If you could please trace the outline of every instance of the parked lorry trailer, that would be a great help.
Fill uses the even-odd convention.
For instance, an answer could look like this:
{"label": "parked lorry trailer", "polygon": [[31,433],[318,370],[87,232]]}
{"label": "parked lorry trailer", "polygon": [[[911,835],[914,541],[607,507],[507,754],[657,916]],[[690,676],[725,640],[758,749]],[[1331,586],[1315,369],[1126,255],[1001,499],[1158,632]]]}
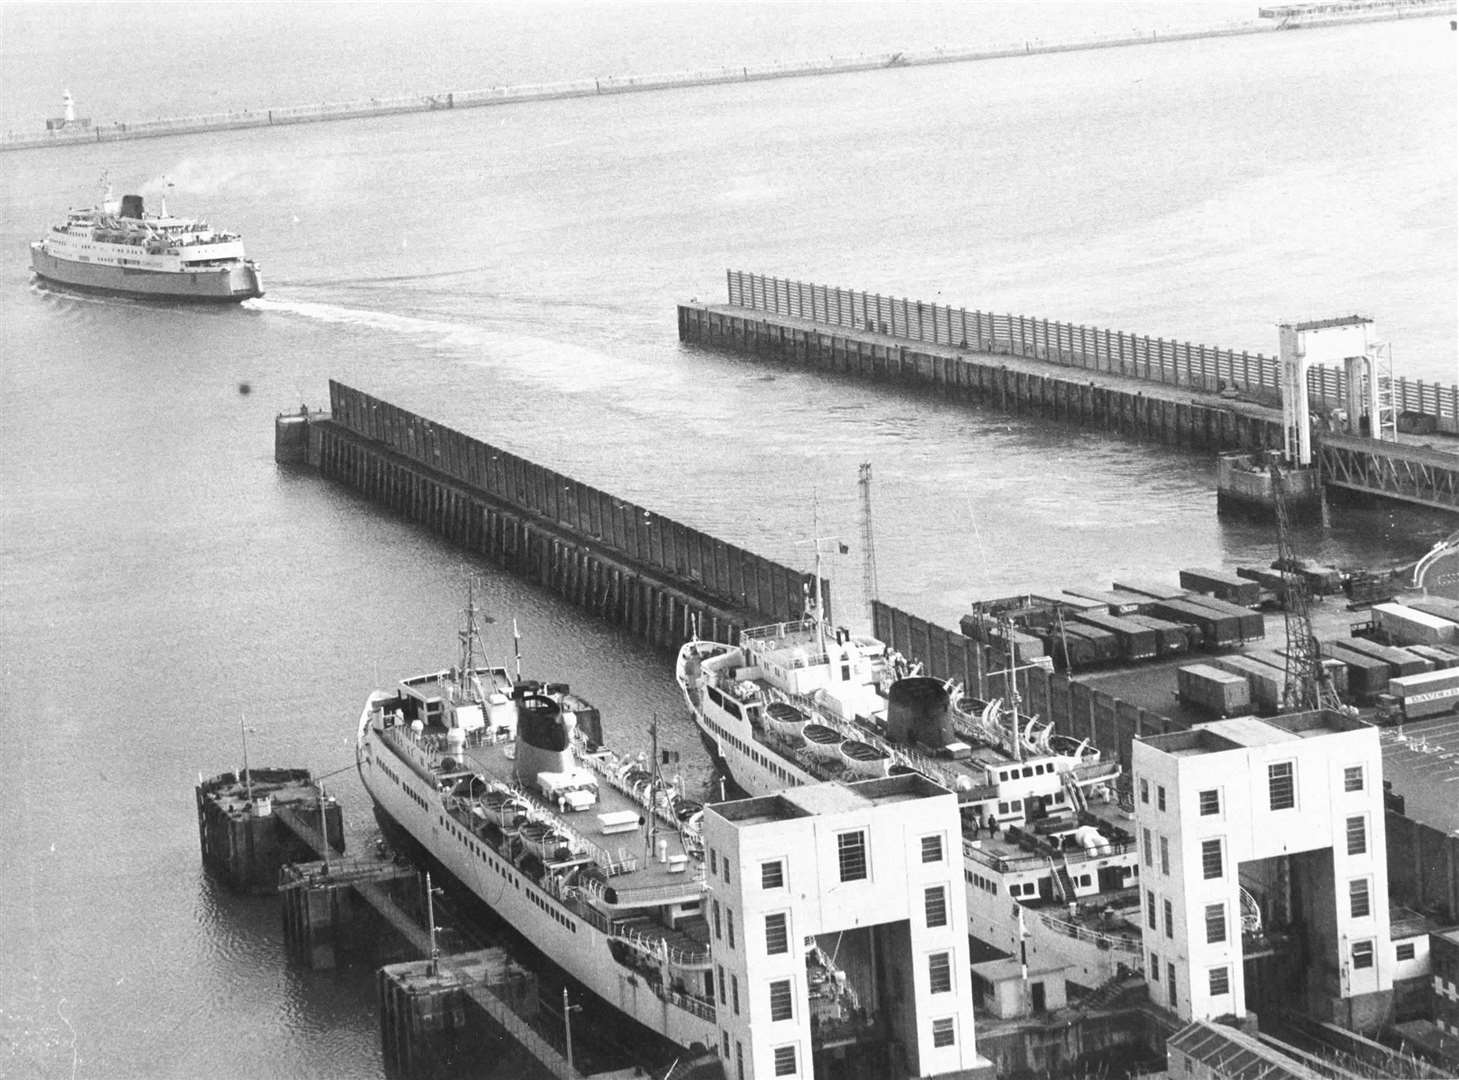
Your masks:
{"label": "parked lorry trailer", "polygon": [[1378,696],[1378,722],[1383,723],[1401,723],[1452,712],[1459,706],[1459,669],[1443,669],[1391,679],[1387,692]]}

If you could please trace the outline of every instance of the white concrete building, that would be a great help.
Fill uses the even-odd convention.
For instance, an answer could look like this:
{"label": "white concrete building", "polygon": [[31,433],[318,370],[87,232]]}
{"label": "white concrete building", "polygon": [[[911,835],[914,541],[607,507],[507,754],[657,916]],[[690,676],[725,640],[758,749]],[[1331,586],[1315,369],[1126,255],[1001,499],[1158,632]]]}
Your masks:
{"label": "white concrete building", "polygon": [[918,774],[848,783],[825,783],[708,807],[704,819],[720,1050],[728,1080],[765,1080],[782,1077],[992,1077],[991,1065],[976,1054],[958,809],[955,795]]}
{"label": "white concrete building", "polygon": [[1186,1020],[1203,1020],[1275,1006],[1292,1008],[1360,1030],[1371,1026],[1390,1006],[1395,962],[1390,936],[1381,753],[1377,729],[1332,713],[1306,713],[1269,719],[1237,718],[1133,743],[1136,826],[1142,850],[1142,934],[1151,998]]}

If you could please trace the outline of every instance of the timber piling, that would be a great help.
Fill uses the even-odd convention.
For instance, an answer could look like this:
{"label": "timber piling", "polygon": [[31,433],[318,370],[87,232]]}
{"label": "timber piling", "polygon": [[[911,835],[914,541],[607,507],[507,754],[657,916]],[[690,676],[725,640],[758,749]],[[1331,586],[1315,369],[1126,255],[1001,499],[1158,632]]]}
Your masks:
{"label": "timber piling", "polygon": [[657,646],[675,649],[695,633],[716,640],[734,640],[741,628],[799,619],[804,610],[808,576],[639,506],[332,380],[330,414],[284,414],[276,427],[276,456],[298,462],[299,452],[324,475],[510,571],[547,588],[579,608]]}

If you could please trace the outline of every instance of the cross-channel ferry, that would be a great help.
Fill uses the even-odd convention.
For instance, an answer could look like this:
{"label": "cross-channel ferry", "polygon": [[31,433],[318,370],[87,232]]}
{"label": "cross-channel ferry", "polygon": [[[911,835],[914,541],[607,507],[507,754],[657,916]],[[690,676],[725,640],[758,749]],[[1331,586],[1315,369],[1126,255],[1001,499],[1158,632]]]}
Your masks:
{"label": "cross-channel ferry", "polygon": [[69,211],[65,221],[52,226],[43,238],[30,244],[33,270],[40,279],[69,289],[157,300],[229,303],[263,296],[260,270],[246,256],[240,235],[210,227],[206,221],[168,215],[164,198],[161,213],[147,213],[141,195],[130,194],[114,200],[108,189],[99,206]]}

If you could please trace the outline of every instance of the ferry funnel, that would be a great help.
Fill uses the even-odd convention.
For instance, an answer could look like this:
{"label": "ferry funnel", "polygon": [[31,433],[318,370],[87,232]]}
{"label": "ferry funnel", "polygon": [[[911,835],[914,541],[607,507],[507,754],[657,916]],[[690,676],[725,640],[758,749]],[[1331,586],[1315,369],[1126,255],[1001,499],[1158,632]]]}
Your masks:
{"label": "ferry funnel", "polygon": [[949,692],[941,680],[925,676],[914,676],[900,679],[893,683],[888,692],[887,733],[889,740],[897,744],[919,743],[931,749],[941,749],[957,741],[952,726]]}

